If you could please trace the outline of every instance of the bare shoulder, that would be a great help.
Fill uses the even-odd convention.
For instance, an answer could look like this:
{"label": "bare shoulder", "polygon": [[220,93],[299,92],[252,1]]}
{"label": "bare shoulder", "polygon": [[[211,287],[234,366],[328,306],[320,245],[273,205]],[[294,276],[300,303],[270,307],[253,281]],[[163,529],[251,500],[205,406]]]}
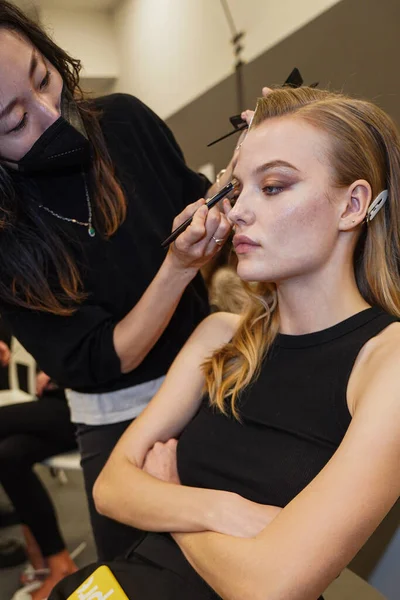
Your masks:
{"label": "bare shoulder", "polygon": [[240,315],[227,312],[217,312],[210,315],[205,319],[202,322],[197,329],[199,335],[210,337],[222,343],[227,343],[235,333],[239,325],[241,319]]}
{"label": "bare shoulder", "polygon": [[400,379],[399,375],[400,357],[400,323],[395,322],[388,326],[380,333],[365,344],[356,361],[349,383],[349,407],[351,414],[363,399],[375,394],[380,390],[380,402],[384,401],[384,397],[388,398],[398,394],[400,401]]}
{"label": "bare shoulder", "polygon": [[226,312],[219,312],[212,314],[202,321],[195,331],[192,337],[192,341],[200,344],[205,347],[208,351],[212,351],[229,342],[234,335],[239,325],[241,319],[240,315]]}
{"label": "bare shoulder", "polygon": [[372,369],[372,374],[376,371],[380,371],[385,365],[389,365],[393,363],[399,365],[398,361],[400,356],[400,323],[395,322],[388,326],[380,333],[376,336],[370,339],[365,345],[360,354],[359,360],[360,368],[364,370],[364,375]]}
{"label": "bare shoulder", "polygon": [[392,375],[398,380],[400,389],[399,367],[400,363],[400,323],[397,322],[390,325],[377,336],[373,339],[373,343],[370,354],[370,366],[373,374],[377,377]]}

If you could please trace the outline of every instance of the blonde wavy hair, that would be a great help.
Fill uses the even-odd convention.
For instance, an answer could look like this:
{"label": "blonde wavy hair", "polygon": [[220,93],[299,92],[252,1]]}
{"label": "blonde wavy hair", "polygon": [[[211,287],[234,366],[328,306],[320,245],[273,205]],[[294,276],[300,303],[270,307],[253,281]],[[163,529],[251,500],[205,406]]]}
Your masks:
{"label": "blonde wavy hair", "polygon": [[[370,305],[378,306],[393,315],[400,317],[400,136],[395,124],[385,112],[370,102],[350,98],[337,93],[303,87],[298,89],[286,88],[276,89],[266,97],[258,100],[252,128],[257,127],[267,119],[289,115],[294,115],[328,135],[330,140],[328,155],[334,174],[333,186],[340,188],[348,187],[358,179],[365,179],[371,184],[373,199],[384,189],[388,189],[390,199],[370,224],[362,226],[353,257],[356,280],[361,294]],[[203,365],[210,402],[226,414],[229,403],[233,416],[240,418],[237,404],[239,393],[257,377],[262,363],[273,343],[279,330],[279,310],[276,288],[273,283],[243,284],[248,294],[248,301],[237,331],[231,342],[219,349]]]}

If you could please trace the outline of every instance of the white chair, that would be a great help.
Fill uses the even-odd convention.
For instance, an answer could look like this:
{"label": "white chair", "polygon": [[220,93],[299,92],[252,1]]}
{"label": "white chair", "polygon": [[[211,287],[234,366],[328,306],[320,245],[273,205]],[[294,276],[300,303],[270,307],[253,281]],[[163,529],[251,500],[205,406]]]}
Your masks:
{"label": "white chair", "polygon": [[59,470],[81,470],[80,461],[80,455],[78,451],[72,451],[57,455],[43,461],[42,465],[43,464],[52,469]]}
{"label": "white chair", "polygon": [[[11,354],[9,366],[9,390],[0,390],[0,407],[2,406],[36,400],[36,364],[35,360],[25,349],[14,336],[11,341]],[[20,385],[18,373],[18,364],[27,367],[27,382],[28,392],[23,391]]]}
{"label": "white chair", "polygon": [[53,456],[43,461],[42,464],[48,467],[53,475],[58,477],[59,481],[63,484],[67,484],[68,480],[66,472],[71,470],[75,471],[77,470],[81,470],[80,459],[80,455],[78,451],[72,451],[62,454]]}

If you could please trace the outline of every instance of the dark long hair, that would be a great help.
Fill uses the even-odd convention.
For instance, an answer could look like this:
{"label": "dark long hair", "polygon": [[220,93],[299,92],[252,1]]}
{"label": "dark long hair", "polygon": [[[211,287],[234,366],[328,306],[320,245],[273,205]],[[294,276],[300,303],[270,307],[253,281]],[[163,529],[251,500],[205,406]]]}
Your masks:
{"label": "dark long hair", "polygon": [[[85,296],[80,271],[58,228],[50,228],[30,202],[24,202],[8,171],[0,165],[0,303],[61,315],[71,315]],[[99,124],[99,116],[92,102],[85,98],[79,86],[80,61],[73,58],[53,42],[43,29],[10,3],[0,0],[0,29],[5,28],[23,34],[59,72],[70,95],[75,98],[89,138],[94,156],[91,175],[94,186],[94,220],[97,230],[107,237],[112,236],[126,216],[126,201],[122,190],[114,175],[114,171]]]}

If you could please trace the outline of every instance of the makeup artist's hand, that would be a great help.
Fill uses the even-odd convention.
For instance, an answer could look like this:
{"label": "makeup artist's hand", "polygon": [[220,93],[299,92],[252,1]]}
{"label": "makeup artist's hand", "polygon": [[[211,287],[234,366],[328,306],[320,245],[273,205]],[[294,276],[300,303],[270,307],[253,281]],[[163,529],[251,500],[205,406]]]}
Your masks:
{"label": "makeup artist's hand", "polygon": [[208,262],[221,248],[225,242],[229,234],[231,227],[224,213],[221,212],[218,207],[213,207],[210,211],[205,204],[205,200],[201,199],[196,202],[186,207],[182,213],[175,218],[172,229],[176,228],[187,219],[193,215],[193,219],[190,225],[175,241],[170,247],[169,252],[169,256],[179,268],[198,270]]}
{"label": "makeup artist's hand", "polygon": [[[238,159],[240,147],[245,138],[247,134],[247,128],[241,134],[236,145],[233,156],[230,163],[227,168],[227,172],[229,172],[229,179],[231,179],[231,175],[236,165]],[[247,125],[250,126],[252,120],[254,115],[255,110],[244,110],[241,114],[241,118],[246,121]],[[266,97],[270,92],[271,94],[272,89],[267,87],[262,87],[262,97]],[[223,183],[225,186],[225,181]]]}
{"label": "makeup artist's hand", "polygon": [[177,457],[176,453],[177,449],[177,440],[172,438],[167,443],[158,442],[148,451],[143,465],[142,470],[156,478],[166,482],[178,484],[180,485],[180,481],[177,468]]}
{"label": "makeup artist's hand", "polygon": [[[250,125],[255,111],[253,110],[246,110],[241,113],[241,115],[242,119],[246,121],[248,125]],[[272,92],[272,89],[267,87],[263,87],[262,90],[262,97],[265,97]]]}
{"label": "makeup artist's hand", "polygon": [[[209,197],[214,195],[216,193],[231,181],[233,172],[236,166],[239,154],[240,147],[246,136],[248,130],[247,128],[242,131],[238,140],[232,157],[226,168],[220,171],[220,175],[217,180],[208,191]],[[249,126],[253,117],[255,110],[244,110],[241,114],[242,119],[246,121],[247,125]],[[266,96],[273,90],[267,87],[262,87],[262,97]]]}

